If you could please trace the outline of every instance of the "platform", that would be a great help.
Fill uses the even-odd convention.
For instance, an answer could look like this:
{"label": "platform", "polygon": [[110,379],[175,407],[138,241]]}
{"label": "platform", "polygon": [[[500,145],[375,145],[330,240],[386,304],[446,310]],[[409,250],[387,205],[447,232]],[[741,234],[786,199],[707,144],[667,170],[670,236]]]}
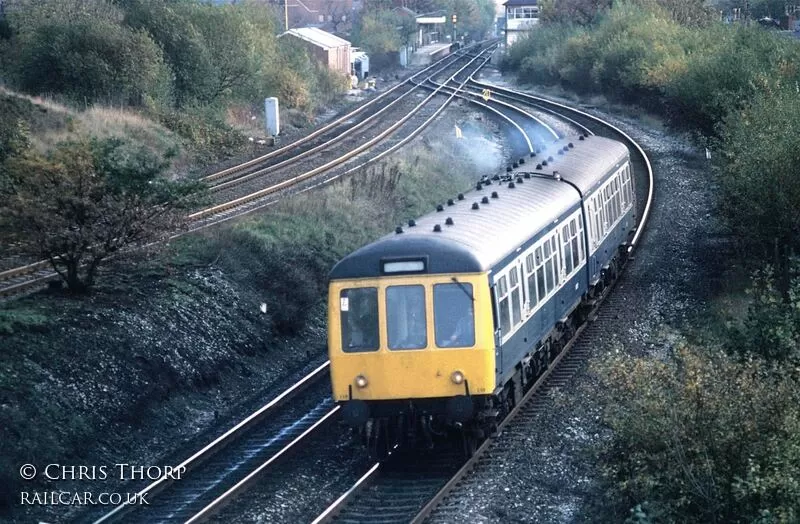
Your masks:
{"label": "platform", "polygon": [[449,54],[451,45],[450,43],[435,43],[418,48],[411,56],[411,66],[427,65]]}

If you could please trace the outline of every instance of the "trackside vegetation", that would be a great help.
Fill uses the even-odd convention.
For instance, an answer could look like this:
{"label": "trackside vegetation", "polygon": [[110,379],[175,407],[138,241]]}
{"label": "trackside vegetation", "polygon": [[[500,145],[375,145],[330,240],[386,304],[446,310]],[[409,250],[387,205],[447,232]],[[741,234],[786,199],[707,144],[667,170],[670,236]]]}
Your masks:
{"label": "trackside vegetation", "polygon": [[[3,354],[0,387],[4,409],[0,410],[0,436],[6,452],[0,454],[0,482],[9,488],[0,494],[0,513],[21,511],[16,494],[24,487],[17,473],[19,460],[43,460],[37,453],[45,449],[47,460],[61,461],[95,458],[111,461],[109,453],[124,453],[108,443],[108,434],[124,435],[127,427],[139,428],[143,419],[164,416],[171,422],[154,428],[156,447],[145,436],[149,453],[162,453],[172,445],[162,439],[178,426],[197,427],[198,414],[211,399],[223,399],[219,409],[230,409],[238,404],[237,387],[248,397],[264,375],[285,373],[286,359],[303,364],[311,357],[317,358],[325,346],[325,302],[328,270],[339,258],[462,191],[493,166],[469,161],[466,154],[487,144],[444,142],[453,135],[451,124],[435,130],[436,141],[419,140],[388,164],[378,165],[314,191],[288,198],[259,216],[177,239],[157,253],[140,253],[136,260],[124,263],[129,271],[115,271],[100,281],[94,294],[72,298],[44,293],[8,302],[0,308],[0,344],[10,349]],[[124,441],[123,450],[136,443]]]}
{"label": "trackside vegetation", "polygon": [[151,242],[167,231],[180,226],[182,209],[199,201],[203,189],[196,183],[172,180],[177,172],[202,171],[203,165],[242,151],[247,142],[242,132],[232,126],[231,114],[260,114],[263,96],[278,96],[283,106],[308,119],[316,109],[344,90],[346,78],[314,64],[305,50],[278,36],[273,8],[251,4],[217,6],[196,1],[20,0],[3,10],[0,42],[0,176],[0,236],[3,240],[3,254],[50,260],[71,292],[87,291],[94,284],[97,268],[112,254],[130,244]]}
{"label": "trackside vegetation", "polygon": [[[616,2],[609,4],[574,1],[543,5],[545,22],[527,38],[511,47],[502,66],[527,82],[560,86],[584,94],[603,94],[612,99],[637,104],[665,117],[674,126],[692,132],[700,145],[713,151],[708,178],[697,182],[714,186],[719,216],[734,242],[731,257],[753,273],[746,291],[747,310],[724,318],[691,321],[668,355],[631,356],[622,352],[593,365],[606,399],[603,422],[612,432],[592,452],[598,465],[598,482],[585,510],[586,519],[601,522],[796,522],[800,517],[800,397],[800,266],[794,256],[800,247],[800,180],[795,172],[800,162],[800,45],[757,26],[724,25],[712,19],[702,4],[688,2]],[[747,274],[729,269],[733,280]]]}

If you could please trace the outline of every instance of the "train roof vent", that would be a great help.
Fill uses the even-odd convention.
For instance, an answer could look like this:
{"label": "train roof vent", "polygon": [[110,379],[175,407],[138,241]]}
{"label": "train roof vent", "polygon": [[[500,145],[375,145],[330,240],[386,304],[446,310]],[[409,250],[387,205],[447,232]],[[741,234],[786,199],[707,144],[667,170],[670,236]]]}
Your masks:
{"label": "train roof vent", "polygon": [[463,193],[459,193],[457,196],[457,198],[459,201],[464,200],[464,196]]}
{"label": "train roof vent", "polygon": [[568,148],[574,148],[574,144],[571,142],[568,143]]}
{"label": "train roof vent", "polygon": [[484,185],[480,182],[479,181],[476,185],[476,190],[482,190],[483,186]]}
{"label": "train roof vent", "polygon": [[479,204],[478,202],[474,202],[472,205],[471,209],[474,210],[479,210]]}
{"label": "train roof vent", "polygon": [[496,191],[493,191],[491,195],[491,198],[496,199],[500,197]]}
{"label": "train roof vent", "polygon": [[523,178],[520,176],[519,175],[516,179],[516,183],[518,184],[522,184],[523,182]]}
{"label": "train roof vent", "polygon": [[450,226],[454,225],[454,221],[453,220],[451,217],[448,217],[445,222],[446,225]]}
{"label": "train roof vent", "polygon": [[520,158],[518,162],[519,165],[521,165],[525,164],[525,158]]}
{"label": "train roof vent", "polygon": [[[512,165],[513,168],[516,168],[520,165],[516,162],[513,162]],[[512,170],[507,170],[507,172],[509,172]]]}
{"label": "train roof vent", "polygon": [[[531,174],[527,172],[523,174],[523,175],[525,179],[529,179],[531,178]],[[540,167],[539,168],[540,170]]]}
{"label": "train roof vent", "polygon": [[442,230],[441,225],[437,224],[433,226],[433,232],[441,232]]}
{"label": "train roof vent", "polygon": [[447,200],[447,205],[449,206],[453,206],[454,204],[454,200],[451,198]]}
{"label": "train roof vent", "polygon": [[497,174],[495,174],[492,178],[492,179],[498,181],[496,180],[500,180],[500,176]]}
{"label": "train roof vent", "polygon": [[584,140],[584,136],[582,135],[580,135],[578,139],[578,140],[582,141]]}
{"label": "train roof vent", "polygon": [[481,200],[481,203],[485,204],[489,204],[490,202],[488,197],[484,196]]}
{"label": "train roof vent", "polygon": [[[508,188],[513,189],[516,187],[514,182],[512,181],[513,182],[509,182],[508,187]],[[521,179],[520,180],[521,182]]]}
{"label": "train roof vent", "polygon": [[398,234],[402,234],[403,232],[403,228],[401,226],[397,226],[395,230],[395,233]]}
{"label": "train roof vent", "polygon": [[548,161],[546,160],[544,160],[537,166],[540,170],[541,168],[541,166],[546,166],[548,165]]}
{"label": "train roof vent", "polygon": [[437,204],[436,209],[437,212],[442,212],[444,210],[444,206],[441,204]]}
{"label": "train roof vent", "polygon": [[538,152],[539,151],[532,151],[529,156],[532,158],[535,157]]}
{"label": "train roof vent", "polygon": [[416,223],[414,219],[410,219],[409,221],[408,219],[408,226],[411,227],[415,227],[416,225]]}
{"label": "train roof vent", "polygon": [[562,155],[564,154],[564,150],[560,149],[558,151],[558,155]]}
{"label": "train roof vent", "polygon": [[[506,171],[507,172],[511,172],[513,170],[512,166],[507,166]],[[514,167],[516,167],[515,165]]]}
{"label": "train roof vent", "polygon": [[547,160],[547,161],[551,162],[555,159],[551,156],[549,156]]}

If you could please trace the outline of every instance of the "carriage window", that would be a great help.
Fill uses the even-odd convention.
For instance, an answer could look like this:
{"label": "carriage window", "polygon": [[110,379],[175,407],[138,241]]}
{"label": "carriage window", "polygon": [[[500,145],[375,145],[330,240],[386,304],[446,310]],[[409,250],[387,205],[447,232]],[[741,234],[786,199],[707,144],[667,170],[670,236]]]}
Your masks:
{"label": "carriage window", "polygon": [[530,297],[529,310],[532,310],[536,305],[538,301],[537,299],[536,278],[536,272],[534,271],[527,276],[528,296]]}
{"label": "carriage window", "polygon": [[342,351],[347,352],[376,351],[379,347],[379,333],[377,288],[351,288],[340,291],[340,318],[342,337]]}
{"label": "carriage window", "polygon": [[388,338],[388,346],[390,350],[419,349],[427,347],[427,334],[425,300],[425,291],[422,285],[410,285],[408,286],[391,286],[386,289],[386,311]]}
{"label": "carriage window", "polygon": [[512,326],[515,326],[521,322],[521,300],[519,276],[517,267],[513,267],[509,273],[509,277],[511,288],[511,298]]}
{"label": "carriage window", "polygon": [[506,283],[506,277],[504,276],[498,279],[496,287],[496,294],[498,305],[501,333],[506,334],[511,331],[510,309],[508,290]]}
{"label": "carriage window", "polygon": [[472,285],[468,283],[459,284],[434,284],[433,289],[435,337],[437,347],[471,347],[475,345],[475,335]]}
{"label": "carriage window", "polygon": [[540,302],[546,295],[547,293],[545,282],[544,270],[544,266],[540,266],[537,270],[537,276],[538,296]]}
{"label": "carriage window", "polygon": [[571,242],[572,244],[572,248],[573,266],[577,268],[582,259],[581,253],[579,248],[580,244],[577,236],[572,238]]}
{"label": "carriage window", "polygon": [[553,290],[555,286],[553,262],[553,259],[548,259],[545,265],[546,271],[545,269],[546,283],[547,293],[549,293]]}

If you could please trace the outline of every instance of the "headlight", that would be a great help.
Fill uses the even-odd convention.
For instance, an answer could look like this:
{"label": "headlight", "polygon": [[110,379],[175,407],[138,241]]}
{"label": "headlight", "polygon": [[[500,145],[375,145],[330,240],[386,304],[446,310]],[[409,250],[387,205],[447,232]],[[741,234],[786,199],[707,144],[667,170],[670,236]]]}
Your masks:
{"label": "headlight", "polygon": [[459,385],[463,383],[464,381],[464,376],[462,372],[460,371],[454,371],[451,375],[451,381],[455,384]]}
{"label": "headlight", "polygon": [[358,375],[355,379],[355,383],[358,388],[364,388],[368,385],[368,381],[366,377],[362,375]]}

